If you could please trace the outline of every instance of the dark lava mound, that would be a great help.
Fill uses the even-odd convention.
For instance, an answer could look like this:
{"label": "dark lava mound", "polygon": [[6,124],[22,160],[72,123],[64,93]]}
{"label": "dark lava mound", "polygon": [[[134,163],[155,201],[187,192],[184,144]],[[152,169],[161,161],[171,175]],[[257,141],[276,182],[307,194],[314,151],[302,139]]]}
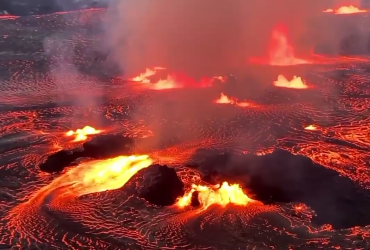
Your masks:
{"label": "dark lava mound", "polygon": [[242,185],[252,194],[254,199],[260,200],[266,204],[279,203],[301,202],[311,207],[318,215],[311,221],[316,225],[330,224],[337,229],[348,228],[356,226],[365,226],[370,224],[370,216],[368,212],[370,209],[370,192],[365,190],[348,178],[340,176],[336,171],[331,170],[313,162],[312,160],[306,157],[298,155],[294,155],[287,151],[277,150],[270,154],[262,156],[258,156],[250,154],[243,155],[227,154],[219,154],[208,157],[198,166],[199,170],[204,174],[204,180],[210,183],[215,184],[225,181],[232,183],[238,183]]}
{"label": "dark lava mound", "polygon": [[139,197],[143,198],[152,204],[160,206],[169,206],[175,203],[177,198],[183,196],[185,192],[184,189],[184,185],[177,175],[174,169],[166,166],[158,165],[152,165],[146,169],[142,170],[143,174],[143,180],[140,184]]}
{"label": "dark lava mound", "polygon": [[134,139],[120,135],[101,135],[91,139],[90,141],[84,143],[83,146],[86,157],[99,158],[110,158],[117,157],[121,155],[126,155],[130,154],[132,149],[134,145]]}
{"label": "dark lava mound", "polygon": [[112,158],[117,157],[121,155],[129,155],[134,145],[133,139],[120,135],[100,135],[83,144],[83,151],[79,151],[75,150],[73,151],[62,150],[48,156],[47,160],[39,166],[41,171],[49,173],[61,172],[67,167],[72,165],[75,160],[82,157],[87,157],[97,159]]}
{"label": "dark lava mound", "polygon": [[70,166],[71,166],[74,161],[79,158],[84,156],[83,152],[77,152],[65,150],[62,150],[48,156],[47,160],[41,164],[39,165],[40,170],[44,172],[51,173],[63,171],[65,167]]}

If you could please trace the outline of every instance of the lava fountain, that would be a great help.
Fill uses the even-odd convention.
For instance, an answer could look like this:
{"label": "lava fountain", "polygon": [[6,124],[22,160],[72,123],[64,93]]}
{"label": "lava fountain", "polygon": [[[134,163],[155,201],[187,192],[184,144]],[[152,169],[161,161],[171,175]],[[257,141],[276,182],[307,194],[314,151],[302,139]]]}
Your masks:
{"label": "lava fountain", "polygon": [[215,79],[223,83],[226,81],[226,78],[222,76],[216,76],[211,78],[203,77],[200,81],[196,81],[193,79],[183,74],[177,73],[173,73],[167,74],[164,79],[160,78],[161,79],[157,80],[150,79],[166,69],[167,68],[159,67],[151,68],[147,68],[146,71],[128,80],[134,81],[132,82],[142,83],[141,87],[146,89],[159,90],[180,88],[189,87],[208,87],[212,85]]}
{"label": "lava fountain", "polygon": [[191,190],[182,197],[178,199],[176,205],[181,208],[185,207],[190,205],[194,192],[198,192],[198,200],[203,211],[212,205],[217,204],[222,206],[226,206],[228,204],[232,204],[244,206],[250,203],[256,203],[263,204],[258,201],[253,200],[246,195],[238,184],[234,184],[230,185],[226,182],[223,182],[221,186],[219,184],[212,187],[205,186],[201,185],[197,185],[193,184]]}
{"label": "lava fountain", "polygon": [[352,14],[368,12],[367,10],[361,9],[358,8],[352,5],[348,5],[350,6],[343,6],[337,9],[329,9],[322,11],[325,13],[333,13],[338,15],[339,14]]}
{"label": "lava fountain", "polygon": [[314,131],[318,129],[317,126],[313,125],[309,125],[304,128],[306,130]]}
{"label": "lava fountain", "polygon": [[85,127],[81,129],[77,129],[76,131],[71,130],[66,133],[65,135],[69,137],[71,136],[75,136],[75,138],[73,141],[73,142],[84,141],[86,140],[88,135],[93,135],[98,134],[102,132],[102,130],[97,130],[94,128],[90,126],[85,126]]}
{"label": "lava fountain", "polygon": [[285,26],[279,25],[274,28],[272,32],[270,44],[268,49],[269,53],[268,54],[268,58],[262,59],[264,58],[251,58],[249,62],[260,64],[267,64],[277,66],[287,66],[292,65],[309,64],[310,62],[303,59],[297,58],[294,51],[294,47],[291,44],[288,38],[288,32]]}
{"label": "lava fountain", "polygon": [[302,77],[293,76],[293,79],[289,81],[289,80],[282,75],[279,75],[277,81],[274,81],[274,86],[279,87],[289,88],[298,89],[307,89],[308,87],[308,85],[300,78]]}
{"label": "lava fountain", "polygon": [[228,96],[223,93],[222,92],[220,96],[217,100],[213,101],[218,104],[230,104],[235,105],[241,107],[255,107],[255,105],[249,102],[241,101],[237,100],[239,99],[233,98]]}

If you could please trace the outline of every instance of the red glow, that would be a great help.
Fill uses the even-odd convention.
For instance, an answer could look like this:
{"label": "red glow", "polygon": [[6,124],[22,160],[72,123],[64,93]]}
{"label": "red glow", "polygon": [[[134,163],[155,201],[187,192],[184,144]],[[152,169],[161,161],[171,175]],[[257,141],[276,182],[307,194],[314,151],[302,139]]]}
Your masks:
{"label": "red glow", "polygon": [[337,9],[328,9],[322,12],[328,13],[341,14],[352,14],[368,12],[367,10],[361,9],[358,8],[352,5],[348,5],[350,6],[343,6]]}
{"label": "red glow", "polygon": [[168,73],[166,77],[158,80],[153,80],[152,77],[154,77],[158,74],[166,70],[166,68],[160,67],[156,67],[152,68],[147,68],[145,72],[138,75],[138,76],[131,78],[131,80],[138,83],[143,83],[139,86],[142,88],[155,90],[159,90],[190,87],[194,88],[197,87],[203,88],[201,87],[208,87],[212,85],[216,79],[221,82],[225,82],[226,78],[221,76],[211,77],[213,78],[203,77],[198,81],[190,77],[183,73],[178,72],[174,73]]}
{"label": "red glow", "polygon": [[294,51],[294,47],[291,44],[288,38],[288,32],[287,28],[283,25],[278,25],[273,29],[271,38],[268,50],[268,58],[262,59],[264,58],[251,58],[251,63],[263,64],[267,64],[279,66],[295,65],[302,64],[307,64],[311,62],[303,59],[297,58]]}

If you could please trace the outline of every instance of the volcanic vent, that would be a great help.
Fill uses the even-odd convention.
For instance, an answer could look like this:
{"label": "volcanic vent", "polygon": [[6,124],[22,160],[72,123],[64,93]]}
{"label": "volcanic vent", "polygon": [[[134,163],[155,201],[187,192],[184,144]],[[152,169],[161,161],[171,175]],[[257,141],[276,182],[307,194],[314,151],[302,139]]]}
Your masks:
{"label": "volcanic vent", "polygon": [[267,204],[298,203],[303,203],[312,208],[318,214],[312,220],[313,224],[320,225],[329,224],[334,228],[347,228],[357,226],[364,226],[370,224],[370,217],[367,211],[370,209],[369,192],[364,190],[358,185],[347,178],[341,176],[335,171],[326,168],[320,165],[315,163],[310,159],[306,157],[298,155],[294,155],[287,151],[281,150],[277,150],[272,153],[260,156],[250,154],[240,155],[226,153],[211,154],[205,158],[203,162],[196,167],[202,174],[203,180],[212,184],[218,184],[224,181],[231,183],[238,183],[247,190],[252,198]]}

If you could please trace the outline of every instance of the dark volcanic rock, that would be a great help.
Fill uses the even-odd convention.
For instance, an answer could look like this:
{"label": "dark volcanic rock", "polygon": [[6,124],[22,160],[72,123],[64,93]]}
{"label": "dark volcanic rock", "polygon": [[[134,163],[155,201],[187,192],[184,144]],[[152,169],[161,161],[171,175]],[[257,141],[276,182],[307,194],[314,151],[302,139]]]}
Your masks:
{"label": "dark volcanic rock", "polygon": [[281,150],[277,150],[270,154],[259,156],[250,154],[244,155],[222,154],[214,155],[205,159],[198,167],[201,172],[205,173],[204,180],[213,184],[217,184],[224,180],[230,183],[238,183],[244,186],[254,198],[261,201],[266,204],[277,203],[302,202],[309,206],[317,213],[317,217],[313,218],[313,222],[320,225],[326,224],[330,224],[335,228],[347,228],[355,226],[364,226],[370,224],[370,216],[368,212],[370,209],[370,192],[365,190],[360,186],[348,178],[340,176],[338,172],[315,163],[310,158],[299,155],[294,155],[287,151]]}
{"label": "dark volcanic rock", "polygon": [[199,195],[199,191],[194,191],[191,198],[191,202],[190,205],[194,207],[197,207],[201,205],[198,198]]}
{"label": "dark volcanic rock", "polygon": [[145,170],[143,183],[141,185],[141,189],[139,192],[139,196],[144,199],[153,204],[161,206],[169,206],[175,203],[177,198],[184,195],[184,185],[177,175],[174,169],[166,166],[157,165],[153,165],[146,169]]}
{"label": "dark volcanic rock", "polygon": [[51,173],[59,172],[63,170],[68,166],[69,166],[73,163],[72,162],[81,157],[83,157],[83,152],[76,152],[64,150],[62,150],[49,156],[48,157],[46,161],[39,166],[40,170],[44,172]]}
{"label": "dark volcanic rock", "polygon": [[117,156],[130,154],[133,147],[134,143],[133,139],[119,135],[102,135],[93,138],[89,141],[83,144],[83,151],[73,151],[61,150],[56,153],[49,156],[46,161],[39,166],[40,170],[44,172],[50,173],[59,172],[63,170],[67,167],[71,165],[76,159],[83,157],[96,158],[94,159],[110,158],[117,157]]}
{"label": "dark volcanic rock", "polygon": [[132,149],[134,145],[134,139],[120,135],[102,135],[93,138],[89,141],[83,144],[84,151],[85,157],[100,158],[112,158],[117,156],[130,154]]}

